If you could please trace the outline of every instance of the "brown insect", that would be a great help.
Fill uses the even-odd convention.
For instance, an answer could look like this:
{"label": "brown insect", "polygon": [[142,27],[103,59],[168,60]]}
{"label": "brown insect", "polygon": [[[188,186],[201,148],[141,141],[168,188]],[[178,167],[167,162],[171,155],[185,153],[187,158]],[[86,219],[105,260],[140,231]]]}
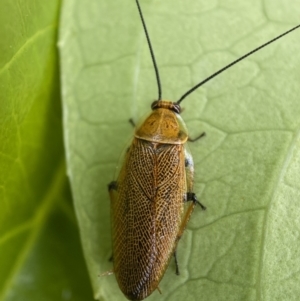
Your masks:
{"label": "brown insect", "polygon": [[162,100],[160,81],[158,71],[149,37],[139,4],[138,0],[136,1],[148,43],[156,74],[159,92],[158,100],[153,102],[151,107],[153,111],[140,126],[136,128],[135,134],[131,145],[127,151],[124,159],[124,163],[117,179],[109,184],[109,189],[111,201],[111,211],[114,272],[120,288],[127,298],[131,300],[142,300],[151,294],[158,286],[173,255],[175,255],[176,273],[179,274],[176,253],[177,244],[184,230],[197,203],[204,209],[206,209],[197,199],[193,189],[194,167],[192,156],[186,147],[187,140],[194,141],[204,136],[204,132],[194,140],[189,139],[187,129],[180,115],[181,110],[180,103],[185,97],[206,82],[241,60],[283,36],[299,27],[299,25],[248,53],[215,73],[188,91],[176,102]]}
{"label": "brown insect", "polygon": [[[185,125],[179,115],[180,111],[179,105],[168,101],[155,101],[152,105],[153,112],[136,131],[135,136],[125,158],[123,167],[116,182],[112,182],[109,187],[111,199],[114,271],[121,289],[130,300],[141,300],[151,294],[157,287],[168,265],[169,260],[174,253],[178,241],[182,234],[197,201],[196,197],[193,191],[193,163],[192,158],[185,146],[188,136]],[[184,203],[192,201],[188,209],[184,214]]]}

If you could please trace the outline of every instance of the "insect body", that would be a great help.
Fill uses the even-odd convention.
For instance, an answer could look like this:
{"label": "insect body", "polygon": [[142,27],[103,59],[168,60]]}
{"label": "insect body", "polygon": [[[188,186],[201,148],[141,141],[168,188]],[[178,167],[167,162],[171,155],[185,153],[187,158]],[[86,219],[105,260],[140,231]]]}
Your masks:
{"label": "insect body", "polygon": [[[193,179],[194,169],[192,157],[186,147],[186,143],[189,139],[185,124],[180,116],[180,104],[183,99],[195,90],[208,81],[243,59],[299,27],[299,25],[251,51],[224,67],[190,89],[177,102],[163,101],[161,95],[161,88],[158,70],[147,30],[138,1],[136,0],[151,54],[158,85],[158,100],[152,104],[152,112],[144,122],[136,129],[133,141],[125,156],[123,165],[116,181],[109,184],[109,189],[111,201],[111,212],[114,272],[120,288],[127,298],[131,300],[142,300],[151,294],[158,286],[168,265],[169,260],[176,251],[176,246],[197,203],[204,209],[206,208],[199,203],[193,191]],[[187,209],[184,205],[189,201]]]}
{"label": "insect body", "polygon": [[[155,101],[152,105],[153,112],[136,131],[132,144],[127,152],[124,165],[117,180],[110,185],[112,214],[114,271],[119,285],[124,294],[131,300],[142,300],[150,294],[157,288],[171,257],[175,250],[178,241],[193,210],[197,200],[193,191],[193,163],[192,158],[185,146],[188,136],[184,122],[179,115],[180,105],[167,101]],[[191,201],[188,211],[184,212],[184,204],[186,201]]]}

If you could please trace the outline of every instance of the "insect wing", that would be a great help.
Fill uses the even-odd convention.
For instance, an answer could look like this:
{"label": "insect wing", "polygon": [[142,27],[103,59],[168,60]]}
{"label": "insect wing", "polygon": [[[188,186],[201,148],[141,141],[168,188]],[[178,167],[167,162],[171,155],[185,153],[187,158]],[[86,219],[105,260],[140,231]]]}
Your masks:
{"label": "insect wing", "polygon": [[117,189],[112,200],[112,218],[114,271],[120,287],[124,294],[131,299],[143,299],[156,289],[164,273],[176,245],[177,235],[182,221],[184,200],[186,193],[186,185],[184,159],[185,155],[183,145],[153,143],[135,138],[125,157],[125,161],[117,182]]}

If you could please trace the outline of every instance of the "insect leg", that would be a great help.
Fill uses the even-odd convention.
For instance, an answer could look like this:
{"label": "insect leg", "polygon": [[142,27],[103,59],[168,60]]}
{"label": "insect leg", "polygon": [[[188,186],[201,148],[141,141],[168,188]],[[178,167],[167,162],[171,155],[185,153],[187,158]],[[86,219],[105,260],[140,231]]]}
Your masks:
{"label": "insect leg", "polygon": [[[111,203],[112,201],[113,203],[114,197],[115,199],[115,194],[117,190],[117,182],[115,181],[113,181],[108,184],[108,189]],[[109,259],[110,262],[113,262],[113,255],[112,253]]]}
{"label": "insect leg", "polygon": [[[195,193],[193,191],[194,171],[194,166],[193,159],[188,149],[186,147],[185,152],[185,163],[186,175],[187,191],[185,201],[188,202],[192,201],[195,205],[196,204],[200,205],[203,210],[207,209],[206,208],[204,205],[199,202],[197,198]],[[197,139],[198,139],[204,136],[205,134],[206,133],[202,133]]]}
{"label": "insect leg", "polygon": [[129,122],[135,129],[136,125],[133,119],[131,118],[130,117]]}
{"label": "insect leg", "polygon": [[180,239],[183,234],[184,231],[193,211],[196,204],[194,201],[189,207],[186,212],[181,223],[177,236],[176,241],[174,254],[176,269],[176,274],[178,275],[180,274],[179,269],[177,258],[177,252],[176,254],[177,246],[177,245]]}
{"label": "insect leg", "polygon": [[[177,235],[176,241],[176,245],[177,247],[178,242],[180,239],[186,227],[186,226],[190,219],[196,205],[199,203],[202,209],[204,210],[207,208],[201,204],[197,199],[195,194],[191,192],[186,194],[189,195],[193,198],[190,200],[187,199],[187,201],[192,201],[192,203],[188,208],[183,218]],[[176,247],[175,247],[174,258],[175,256],[176,271],[177,276],[179,273],[177,260],[176,251]]]}
{"label": "insect leg", "polygon": [[205,136],[207,134],[204,132],[202,133],[197,137],[193,139],[189,137],[188,140],[190,142],[194,142]]}
{"label": "insect leg", "polygon": [[[186,211],[181,223],[177,236],[176,241],[176,245],[174,253],[175,262],[176,266],[176,274],[179,275],[179,270],[176,251],[177,245],[182,235],[191,216],[196,205],[199,204],[204,211],[207,208],[202,204],[200,203],[196,197],[196,195],[193,191],[194,170],[194,166],[193,159],[187,147],[185,147],[185,159],[186,181],[186,185],[187,191],[185,199],[184,197],[184,202],[192,202],[191,204]],[[202,133],[197,139],[202,138],[205,134],[206,133]]]}
{"label": "insect leg", "polygon": [[176,267],[176,275],[179,275],[180,274],[179,269],[179,267],[177,257],[177,249],[175,249],[174,254],[175,263]]}
{"label": "insect leg", "polygon": [[192,201],[194,203],[199,205],[202,209],[202,210],[206,210],[206,208],[203,204],[199,202],[197,198],[195,193],[191,192],[189,192],[188,191],[186,200],[187,202]]}
{"label": "insect leg", "polygon": [[[187,193],[187,200],[185,201],[192,201],[191,205],[188,208],[184,216],[179,229],[176,240],[176,245],[177,247],[178,242],[180,239],[192,214],[196,205],[199,204],[204,211],[206,208],[205,206],[200,203],[197,199],[195,194],[190,192],[188,193]],[[175,258],[176,270],[176,274],[179,273],[177,259],[176,255],[176,246],[175,248],[174,256]],[[190,199],[188,199],[189,198],[190,196]]]}
{"label": "insect leg", "polygon": [[110,194],[112,190],[116,191],[117,189],[117,182],[115,181],[113,181],[108,184],[108,190]]}

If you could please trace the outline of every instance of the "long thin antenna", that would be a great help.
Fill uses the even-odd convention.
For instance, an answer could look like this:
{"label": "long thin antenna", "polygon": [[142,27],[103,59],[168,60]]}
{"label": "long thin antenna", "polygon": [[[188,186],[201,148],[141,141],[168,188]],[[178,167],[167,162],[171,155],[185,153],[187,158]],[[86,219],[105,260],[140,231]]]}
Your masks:
{"label": "long thin antenna", "polygon": [[158,100],[161,100],[162,96],[162,92],[160,78],[158,69],[153,50],[148,32],[144,19],[140,5],[138,0],[136,0],[136,2],[144,30],[147,40],[148,45],[150,52],[153,64],[155,71],[156,78],[158,87]]}
{"label": "long thin antenna", "polygon": [[199,83],[187,91],[176,103],[179,104],[183,101],[184,97],[185,98],[194,91],[207,82],[213,78],[220,74],[224,71],[231,67],[242,60],[249,56],[268,45],[279,39],[284,36],[300,27],[300,24],[296,26],[280,35],[249,52],[232,62],[226,66],[222,68],[208,77],[204,80]]}

